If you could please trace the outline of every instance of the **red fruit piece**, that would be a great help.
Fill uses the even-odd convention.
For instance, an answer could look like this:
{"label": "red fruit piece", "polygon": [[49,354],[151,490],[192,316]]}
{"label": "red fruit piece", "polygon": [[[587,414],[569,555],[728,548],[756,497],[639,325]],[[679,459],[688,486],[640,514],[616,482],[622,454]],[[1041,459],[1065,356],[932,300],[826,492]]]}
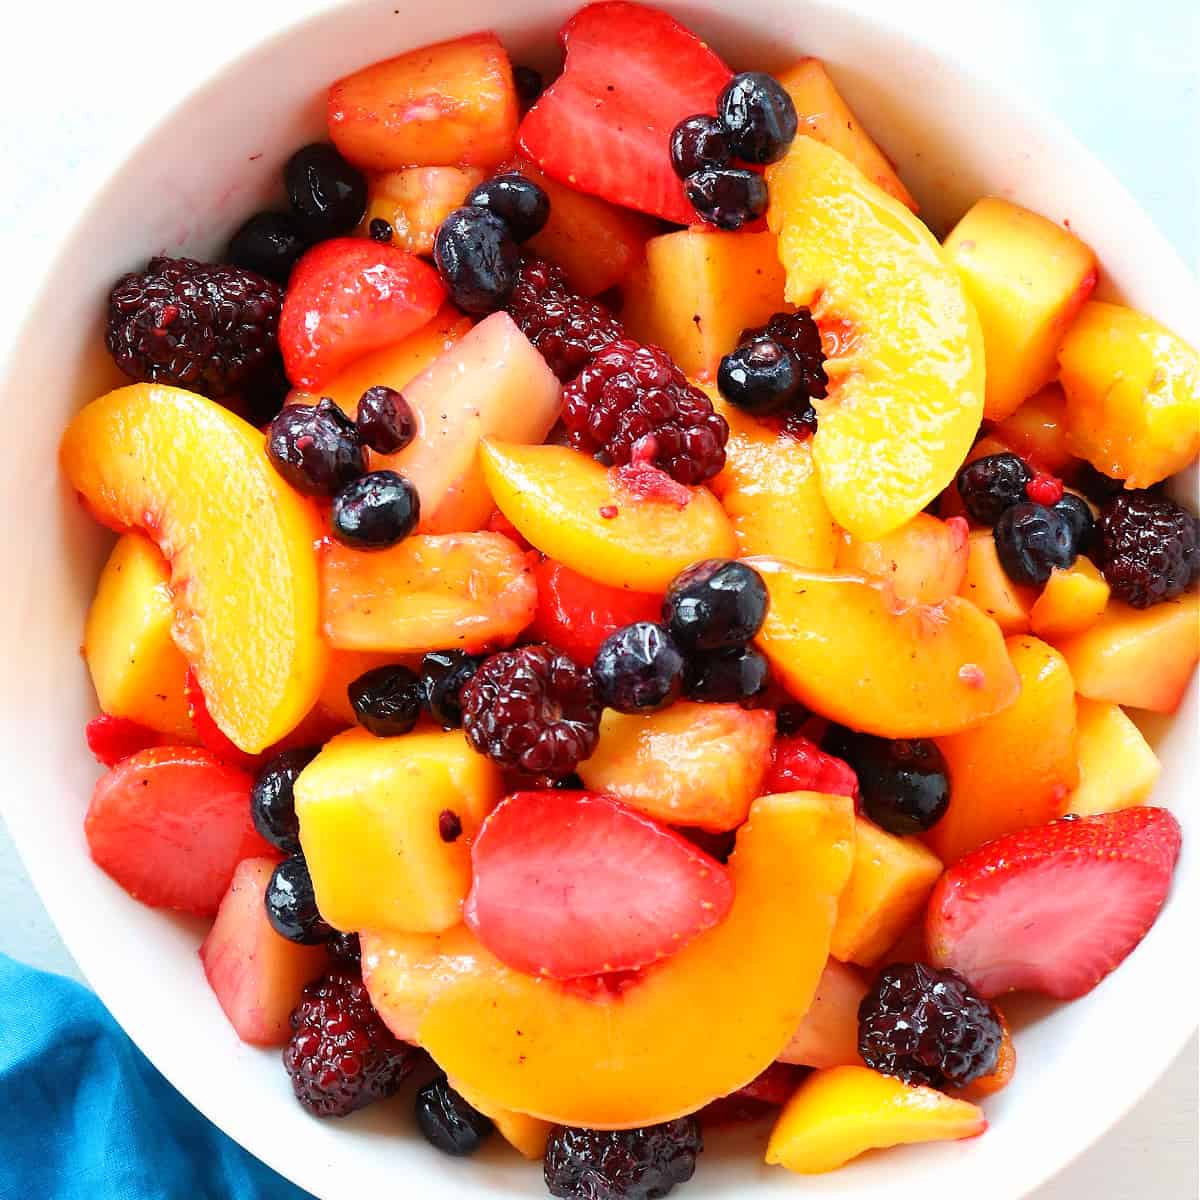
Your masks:
{"label": "red fruit piece", "polygon": [[611,586],[591,580],[548,558],[537,565],[533,572],[538,589],[538,605],[529,634],[531,640],[546,642],[584,666],[591,665],[602,642],[617,630],[637,621],[658,621],[661,615],[662,597]]}
{"label": "red fruit piece", "polygon": [[446,291],[435,269],[412,253],[363,238],[335,238],[317,244],[298,261],[292,272],[279,321],[279,343],[288,377],[297,388],[317,390],[355,359],[402,339],[430,321],[445,299]]}
{"label": "red fruit piece", "polygon": [[148,905],[210,916],[217,911],[239,862],[248,857],[278,855],[253,829],[250,814],[251,776],[221,761],[208,750],[191,747],[154,747],[127,757],[98,781],[83,825],[92,859],[133,897]]}
{"label": "red fruit piece", "polygon": [[526,973],[568,979],[639,968],[670,955],[725,917],[733,900],[733,884],[728,871],[681,836],[611,797],[585,792],[520,792],[504,800],[486,819],[472,847],[473,884],[464,909],[464,920],[484,945],[505,963]]}
{"label": "red fruit piece", "polygon": [[185,677],[184,695],[189,717],[202,745],[224,763],[252,769],[258,765],[262,757],[246,753],[234,744],[217,725],[209,713],[204,695],[193,670],[189,668]]}
{"label": "red fruit piece", "polygon": [[777,737],[772,749],[771,765],[761,786],[763,795],[795,791],[811,791],[827,794],[858,797],[858,781],[853,768],[843,760],[824,752],[812,741],[801,735]]}
{"label": "red fruit piece", "polygon": [[993,841],[959,859],[943,874],[928,903],[926,938],[934,965],[955,970],[988,999],[1013,990],[1035,990],[1065,1001],[1086,994],[1133,950],[1154,922],[1166,898],[1181,844],[1181,827],[1169,811],[1153,807],[1136,807],[1024,829]]}
{"label": "red fruit piece", "polygon": [[86,723],[85,736],[89,750],[101,764],[111,767],[135,752],[161,744],[161,734],[129,719],[108,714],[102,714]]}
{"label": "red fruit piece", "polygon": [[651,7],[616,0],[588,5],[575,14],[559,33],[566,55],[564,71],[524,118],[518,134],[521,147],[548,175],[581,191],[682,224],[696,223],[697,217],[669,160],[669,134],[684,117],[714,111],[717,98],[732,74],[712,49],[669,15]]}
{"label": "red fruit piece", "polygon": [[777,1062],[772,1064],[746,1086],[705,1106],[698,1115],[704,1126],[726,1125],[761,1119],[788,1101],[806,1075],[810,1073],[808,1068]]}

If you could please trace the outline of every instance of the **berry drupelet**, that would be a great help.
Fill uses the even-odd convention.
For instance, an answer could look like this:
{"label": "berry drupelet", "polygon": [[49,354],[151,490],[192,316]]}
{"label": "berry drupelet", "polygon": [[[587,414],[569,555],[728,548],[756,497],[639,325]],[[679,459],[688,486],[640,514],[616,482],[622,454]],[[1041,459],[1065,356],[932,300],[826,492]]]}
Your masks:
{"label": "berry drupelet", "polygon": [[520,261],[520,252],[508,225],[500,216],[486,208],[469,205],[452,211],[438,228],[434,245],[435,262],[455,304],[465,312],[480,315],[490,313],[504,307],[514,286]]}
{"label": "berry drupelet", "polygon": [[656,711],[672,703],[681,692],[684,669],[684,658],[662,625],[644,621],[628,625],[614,632],[601,644],[591,668],[602,703],[620,712],[629,713]]}
{"label": "berry drupelet", "polygon": [[838,727],[827,740],[828,751],[850,764],[856,774],[863,810],[867,816],[883,829],[899,837],[928,831],[945,815],[950,799],[950,785],[946,763],[936,744],[928,739],[889,739],[849,731]]}
{"label": "berry drupelet", "polygon": [[415,1101],[415,1115],[417,1124],[422,1134],[435,1148],[449,1155],[459,1157],[470,1155],[477,1151],[494,1128],[491,1120],[474,1108],[441,1076],[419,1089]]}
{"label": "berry drupelet", "polygon": [[317,905],[313,886],[306,862],[301,854],[295,854],[276,866],[267,887],[264,900],[267,915],[273,929],[286,939],[300,944],[315,945],[328,941],[334,932],[321,916]]}
{"label": "berry drupelet", "polygon": [[320,750],[317,746],[287,750],[273,758],[258,771],[251,793],[251,816],[256,829],[262,837],[278,849],[289,855],[300,852],[299,827],[295,811],[294,790],[295,781]]}
{"label": "berry drupelet", "polygon": [[367,470],[367,457],[355,425],[331,399],[323,398],[315,405],[288,405],[272,420],[268,428],[266,450],[278,473],[297,491],[314,496],[333,496],[343,487]]}
{"label": "berry drupelet", "polygon": [[361,946],[358,933],[349,932],[336,932],[326,945],[329,954],[337,962],[348,967],[358,967],[361,963]]}
{"label": "berry drupelet", "polygon": [[764,165],[778,161],[786,152],[798,130],[798,115],[790,95],[773,76],[762,72],[744,72],[735,76],[725,87],[717,100],[717,112],[734,156],[743,162]]}
{"label": "berry drupelet", "polygon": [[496,176],[478,185],[467,195],[466,204],[492,211],[505,222],[514,240],[519,243],[527,241],[543,229],[550,215],[550,200],[545,191],[531,180],[515,171]]}
{"label": "berry drupelet", "polygon": [[1121,493],[1106,502],[1095,525],[1095,560],[1116,597],[1136,608],[1144,608],[1181,595],[1200,573],[1200,523],[1195,516],[1168,499],[1150,493],[1134,491]]}
{"label": "berry drupelet", "polygon": [[420,680],[422,700],[431,717],[445,729],[461,728],[463,720],[462,690],[474,675],[482,659],[461,650],[439,650],[426,653],[421,663]]}
{"label": "berry drupelet", "polygon": [[227,261],[286,286],[292,267],[310,243],[291,214],[266,211],[255,214],[240,226],[231,239],[227,253]]}
{"label": "berry drupelet", "polygon": [[957,474],[956,485],[964,506],[972,519],[984,525],[994,526],[1006,510],[1026,499],[1026,488],[1033,478],[1033,474],[1026,462],[1014,453],[1004,452],[977,459],[963,466]]}
{"label": "berry drupelet", "polygon": [[714,116],[700,114],[686,118],[677,125],[672,132],[669,143],[672,166],[678,176],[685,179],[703,168],[724,166],[729,163],[732,155],[727,135],[719,120]]}
{"label": "berry drupelet", "polygon": [[420,713],[422,689],[417,675],[408,667],[398,664],[378,667],[368,671],[349,684],[348,695],[359,724],[377,737],[390,737],[405,734],[415,726]]}
{"label": "berry drupelet", "polygon": [[284,166],[284,180],[290,203],[301,228],[311,240],[323,240],[350,233],[360,221],[366,208],[367,186],[365,176],[342,157],[331,144],[313,143],[295,152]]}
{"label": "berry drupelet", "polygon": [[544,1176],[548,1191],[554,1196],[571,1200],[655,1200],[691,1178],[704,1145],[700,1125],[693,1115],[658,1125],[624,1130],[598,1130],[560,1126],[551,1131],[544,1157]]}
{"label": "berry drupelet", "polygon": [[407,447],[415,437],[417,425],[415,415],[402,393],[383,385],[376,385],[363,392],[356,411],[355,424],[362,443],[379,454],[394,454]]}
{"label": "berry drupelet", "polygon": [[743,646],[757,634],[766,616],[768,601],[767,588],[759,573],[745,563],[723,559],[707,559],[688,567],[673,579],[665,595],[662,610],[663,622],[678,645],[687,653]]}
{"label": "berry drupelet", "polygon": [[1073,564],[1079,553],[1074,538],[1074,521],[1056,510],[1023,500],[1005,509],[993,528],[993,536],[999,560],[1006,574],[1016,583],[1038,586],[1044,585],[1055,568],[1065,569]]}
{"label": "berry drupelet", "polygon": [[335,537],[344,544],[359,550],[379,550],[391,546],[407,537],[417,525],[420,513],[419,497],[415,488],[407,478],[391,470],[377,470],[362,475],[346,484],[334,497],[331,514],[331,525]]}

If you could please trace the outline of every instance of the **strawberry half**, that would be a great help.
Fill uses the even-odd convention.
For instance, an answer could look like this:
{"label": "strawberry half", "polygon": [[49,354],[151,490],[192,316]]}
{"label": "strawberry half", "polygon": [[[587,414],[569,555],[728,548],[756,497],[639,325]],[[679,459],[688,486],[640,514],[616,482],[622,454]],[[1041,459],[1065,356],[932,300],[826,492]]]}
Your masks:
{"label": "strawberry half", "polygon": [[445,299],[446,291],[435,269],[412,253],[367,239],[350,237],[326,240],[311,248],[293,267],[280,316],[278,338],[287,376],[295,386],[310,390],[318,389],[350,362],[371,351],[398,341],[429,322]]}
{"label": "strawberry half", "polygon": [[1123,961],[1152,926],[1166,898],[1181,844],[1181,827],[1169,811],[1153,807],[1136,807],[1024,829],[994,841],[960,859],[943,874],[930,899],[926,919],[926,936],[934,965],[958,971],[986,998],[1017,990],[1039,991],[1061,1000],[1081,997]]}
{"label": "strawberry half", "polygon": [[847,762],[823,751],[812,741],[801,735],[777,737],[772,749],[771,765],[761,786],[763,794],[779,793],[804,790],[828,794],[858,797],[858,783],[856,773]]}
{"label": "strawberry half", "polygon": [[239,862],[248,857],[268,856],[277,861],[279,855],[254,831],[250,814],[251,776],[220,761],[211,752],[193,747],[155,747],[128,756],[98,781],[83,825],[92,859],[133,897],[150,906],[168,908],[203,915],[215,914]]}
{"label": "strawberry half", "polygon": [[559,33],[566,55],[563,74],[546,90],[522,122],[518,136],[523,151],[548,175],[580,191],[682,224],[696,223],[697,216],[670,164],[669,139],[673,128],[687,116],[715,112],[717,97],[731,78],[731,71],[704,42],[666,13],[643,5],[615,0],[588,5],[573,16]]}
{"label": "strawberry half", "polygon": [[162,736],[158,732],[129,719],[108,714],[102,714],[86,723],[85,734],[88,749],[101,764],[110,767],[137,751],[161,744]]}
{"label": "strawberry half", "polygon": [[726,869],[679,835],[613,798],[586,792],[550,791],[517,793],[501,803],[485,821],[472,847],[473,881],[463,918],[482,943],[507,965],[528,973],[568,979],[640,968],[672,954],[698,934],[722,921],[733,900],[733,883]]}

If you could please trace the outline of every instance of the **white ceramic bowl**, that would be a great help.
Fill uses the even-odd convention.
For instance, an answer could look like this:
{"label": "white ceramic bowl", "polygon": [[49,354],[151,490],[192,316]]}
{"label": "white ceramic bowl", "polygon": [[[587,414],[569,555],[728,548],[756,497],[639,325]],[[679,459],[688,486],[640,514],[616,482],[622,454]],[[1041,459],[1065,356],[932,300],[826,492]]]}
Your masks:
{"label": "white ceramic bowl", "polygon": [[[320,135],[324,85],[351,69],[415,46],[491,25],[519,60],[552,62],[553,31],[574,5],[561,0],[441,0],[436,4],[380,0],[349,6],[305,0],[310,17],[226,64],[132,149],[66,234],[16,343],[4,389],[8,423],[1,443],[8,583],[0,592],[0,751],[7,769],[2,808],[32,877],[72,954],[118,1020],[172,1083],[223,1129],[284,1174],[323,1198],[399,1194],[445,1198],[545,1194],[538,1170],[495,1146],[468,1164],[445,1159],[413,1134],[408,1096],[345,1122],[315,1122],[295,1105],[277,1055],[240,1045],[205,983],[196,953],[202,926],[140,907],[91,865],[80,824],[97,773],[80,736],[95,704],[78,651],[83,617],[108,538],[86,520],[56,474],[56,440],[71,413],[119,379],[101,347],[102,302],[114,278],[156,252],[215,253],[238,223],[276,190],[279,167],[296,145]],[[892,156],[938,234],[982,193],[1006,195],[1070,225],[1098,250],[1103,290],[1155,315],[1193,342],[1200,342],[1200,298],[1183,265],[1119,184],[1054,121],[1024,110],[894,29],[814,0],[755,0],[735,16],[721,0],[691,0],[675,10],[736,65],[781,66],[801,52],[824,57],[857,113]],[[992,1127],[982,1139],[869,1157],[838,1173],[802,1182],[761,1164],[761,1133],[713,1137],[687,1197],[872,1197],[933,1192],[1009,1200],[1027,1193],[1102,1134],[1159,1076],[1195,1025],[1193,920],[1200,881],[1193,841],[1200,826],[1181,802],[1195,778],[1190,738],[1197,712],[1195,686],[1173,723],[1159,722],[1156,740],[1165,768],[1156,800],[1174,807],[1189,830],[1171,899],[1150,935],[1124,966],[1085,999],[1063,1008],[1028,1004],[1019,1023],[1020,1068],[1012,1085],[987,1105]]]}

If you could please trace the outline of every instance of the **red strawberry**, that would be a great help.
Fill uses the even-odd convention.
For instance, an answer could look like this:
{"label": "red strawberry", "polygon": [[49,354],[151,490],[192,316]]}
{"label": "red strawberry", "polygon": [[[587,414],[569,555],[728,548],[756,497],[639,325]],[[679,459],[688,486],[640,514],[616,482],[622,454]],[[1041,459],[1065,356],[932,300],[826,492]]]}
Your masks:
{"label": "red strawberry", "polygon": [[110,767],[137,751],[161,744],[163,739],[158,732],[129,719],[108,714],[103,714],[86,723],[85,736],[89,750],[100,763]]}
{"label": "red strawberry", "polygon": [[254,856],[278,857],[273,849],[253,830],[249,800],[253,780],[249,775],[226,764],[204,749],[174,746],[145,749],[123,760],[98,781],[83,826],[93,860],[130,894],[147,905],[206,915],[214,915],[241,859]]}
{"label": "red strawberry", "polygon": [[853,768],[843,760],[824,752],[813,742],[801,735],[778,737],[773,745],[771,765],[762,785],[762,794],[805,790],[836,795],[858,797],[858,781]]}
{"label": "red strawberry", "polygon": [[566,55],[564,71],[524,118],[518,134],[522,150],[552,177],[584,192],[682,224],[698,220],[670,163],[669,140],[673,128],[687,116],[714,112],[718,96],[732,73],[708,46],[668,14],[648,6],[616,0],[588,5],[573,16],[559,33]]}
{"label": "red strawberry", "polygon": [[546,791],[517,793],[504,801],[487,817],[472,847],[473,884],[464,909],[464,920],[488,950],[517,970],[567,979],[639,968],[669,955],[725,917],[733,900],[733,882],[724,868],[679,835],[613,798],[586,792]]}
{"label": "red strawberry", "polygon": [[288,378],[298,387],[316,391],[353,359],[399,340],[428,323],[445,299],[446,291],[435,269],[411,253],[364,238],[335,238],[320,243],[307,252],[293,268],[279,321],[278,336]]}
{"label": "red strawberry", "polygon": [[728,1125],[761,1119],[788,1101],[806,1075],[810,1073],[808,1068],[776,1062],[767,1067],[762,1073],[742,1088],[705,1106],[698,1115],[704,1126]]}
{"label": "red strawberry", "polygon": [[1004,836],[959,859],[943,874],[930,899],[926,919],[926,938],[935,965],[958,971],[986,998],[1017,990],[1041,991],[1057,999],[1072,999],[1087,993],[1132,951],[1154,922],[1166,898],[1181,843],[1181,829],[1172,814],[1158,807],[1136,807],[1077,819],[1067,818]]}
{"label": "red strawberry", "polygon": [[548,558],[536,565],[533,572],[538,588],[538,605],[530,632],[531,639],[549,643],[584,666],[590,665],[603,641],[612,633],[626,625],[639,621],[658,621],[661,615],[662,597],[615,587],[593,581]]}
{"label": "red strawberry", "polygon": [[204,695],[193,670],[189,668],[185,677],[184,694],[190,719],[202,745],[225,763],[252,769],[258,765],[257,757],[244,752],[233,743],[217,725],[209,713]]}

